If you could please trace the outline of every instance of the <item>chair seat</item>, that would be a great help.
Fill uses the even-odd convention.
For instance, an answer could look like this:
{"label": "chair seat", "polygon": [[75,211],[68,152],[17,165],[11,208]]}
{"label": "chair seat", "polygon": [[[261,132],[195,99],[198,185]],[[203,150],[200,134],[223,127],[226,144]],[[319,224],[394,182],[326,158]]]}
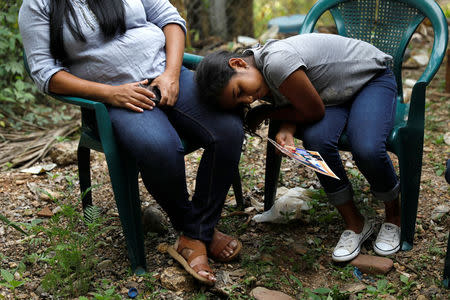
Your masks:
{"label": "chair seat", "polygon": [[305,18],[305,15],[298,14],[294,14],[296,15],[284,16],[271,19],[268,23],[268,27],[278,26],[279,30],[279,32],[284,33],[298,33],[302,25]]}

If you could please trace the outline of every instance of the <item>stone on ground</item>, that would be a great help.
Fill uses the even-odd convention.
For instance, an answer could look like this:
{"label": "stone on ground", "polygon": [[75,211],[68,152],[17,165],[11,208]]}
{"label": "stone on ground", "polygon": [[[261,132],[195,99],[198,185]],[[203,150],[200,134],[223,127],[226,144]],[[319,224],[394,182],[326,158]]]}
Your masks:
{"label": "stone on ground", "polygon": [[194,278],[184,270],[177,267],[167,267],[162,273],[160,278],[161,284],[164,288],[174,291],[178,292],[179,291],[189,292],[194,290]]}
{"label": "stone on ground", "polygon": [[363,273],[372,274],[385,274],[389,272],[393,266],[393,262],[391,259],[383,257],[367,255],[359,254],[355,259],[350,262],[350,264],[359,268]]}
{"label": "stone on ground", "polygon": [[251,291],[250,295],[256,299],[257,300],[293,300],[295,299],[286,294],[282,292],[268,289],[263,287],[256,287]]}
{"label": "stone on ground", "polygon": [[155,206],[147,206],[142,213],[142,220],[144,232],[144,234],[149,232],[153,232],[161,234],[167,231],[167,224],[166,219],[164,215],[161,211],[160,209]]}

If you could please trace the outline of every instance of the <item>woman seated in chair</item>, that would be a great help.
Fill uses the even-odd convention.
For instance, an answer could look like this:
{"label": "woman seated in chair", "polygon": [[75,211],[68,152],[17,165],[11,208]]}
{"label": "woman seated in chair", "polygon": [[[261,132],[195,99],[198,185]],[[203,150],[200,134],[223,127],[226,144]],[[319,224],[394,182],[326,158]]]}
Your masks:
{"label": "woman seated in chair", "polygon": [[[240,118],[230,113],[217,111],[200,103],[192,71],[182,67],[182,61],[186,28],[185,22],[168,0],[24,0],[19,15],[19,25],[32,77],[42,92],[75,96],[102,102],[107,106],[117,139],[123,148],[136,159],[146,188],[167,213],[175,229],[181,233],[174,248],[169,251],[195,277],[206,284],[214,284],[215,278],[208,264],[208,255],[215,260],[229,261],[239,253],[241,246],[239,241],[214,229],[220,217],[224,201],[230,186],[233,174],[238,165],[243,137],[242,123]],[[187,191],[185,173],[184,151],[179,134],[204,149],[197,176],[196,189],[191,202]],[[147,78],[154,78],[150,85],[159,87],[161,98],[158,106],[151,100],[156,95],[142,86],[149,83]]]}
{"label": "woman seated in chair", "polygon": [[294,136],[303,140],[306,149],[318,151],[340,180],[317,174],[330,202],[335,206],[345,221],[345,229],[332,254],[334,261],[349,261],[359,254],[361,245],[374,231],[374,224],[360,214],[353,201],[353,193],[338,151],[338,141],[345,128],[347,133],[355,162],[370,184],[373,195],[385,203],[386,221],[381,227],[373,249],[380,255],[394,254],[400,247],[399,181],[386,150],[386,140],[394,123],[397,87],[394,76],[387,66],[392,57],[365,42],[330,34],[302,34],[282,40],[271,40],[264,45],[247,50],[241,55],[223,51],[206,56],[196,69],[196,80],[203,97],[209,100],[218,100],[218,105],[225,109],[249,104],[259,98],[275,104],[251,110],[245,121],[253,129],[267,117],[282,121],[275,141],[284,146],[294,146]]}

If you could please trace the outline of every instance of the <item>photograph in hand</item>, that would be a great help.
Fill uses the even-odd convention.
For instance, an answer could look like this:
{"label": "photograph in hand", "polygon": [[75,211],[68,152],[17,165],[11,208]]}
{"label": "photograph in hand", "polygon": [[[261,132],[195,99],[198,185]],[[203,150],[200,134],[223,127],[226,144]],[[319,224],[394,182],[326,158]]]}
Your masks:
{"label": "photograph in hand", "polygon": [[318,152],[305,150],[300,148],[289,146],[282,146],[273,140],[269,138],[268,139],[269,142],[282,153],[292,159],[299,163],[312,169],[317,172],[334,178],[339,179],[328,166]]}

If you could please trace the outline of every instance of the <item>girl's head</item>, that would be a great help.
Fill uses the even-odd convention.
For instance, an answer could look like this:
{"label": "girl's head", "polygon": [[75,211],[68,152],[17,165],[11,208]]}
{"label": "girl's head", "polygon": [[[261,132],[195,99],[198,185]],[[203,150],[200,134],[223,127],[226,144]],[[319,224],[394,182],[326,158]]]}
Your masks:
{"label": "girl's head", "polygon": [[243,54],[231,53],[227,51],[220,51],[205,56],[196,69],[196,80],[200,94],[202,98],[225,109],[232,109],[242,105],[249,104],[258,99],[260,99],[269,93],[269,89],[262,74],[257,68],[252,54]]}

